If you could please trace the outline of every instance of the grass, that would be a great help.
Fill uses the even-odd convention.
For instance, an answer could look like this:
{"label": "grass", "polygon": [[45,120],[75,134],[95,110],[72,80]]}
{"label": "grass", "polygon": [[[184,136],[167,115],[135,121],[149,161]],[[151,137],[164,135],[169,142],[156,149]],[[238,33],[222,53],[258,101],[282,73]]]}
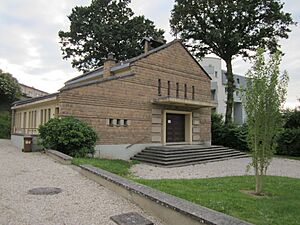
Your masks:
{"label": "grass", "polygon": [[300,160],[300,156],[294,156],[280,155],[276,155],[273,157],[278,158],[282,158],[296,160]]}
{"label": "grass", "polygon": [[241,190],[254,190],[255,178],[252,176],[244,176],[242,177],[231,177],[185,180],[187,179],[171,180],[135,180],[138,182],[162,191],[170,194],[218,211],[247,221],[255,224],[264,225],[275,225],[284,224],[295,225],[300,223],[300,179],[296,179],[284,177],[266,177],[264,189],[268,196],[257,197],[241,192]]}
{"label": "grass", "polygon": [[72,163],[78,166],[78,165],[87,164],[100,168],[118,175],[123,177],[127,177],[128,178],[132,176],[130,172],[130,167],[139,162],[135,161],[130,161],[130,162],[122,160],[114,160],[95,158],[73,158],[73,159]]}
{"label": "grass", "polygon": [[72,163],[76,165],[84,164],[88,164],[108,171],[162,191],[195,203],[255,224],[262,225],[278,225],[284,224],[293,225],[300,224],[300,179],[281,177],[269,176],[265,178],[265,183],[264,190],[267,195],[262,197],[255,197],[240,190],[254,190],[255,184],[255,177],[250,176],[214,178],[198,179],[174,179],[154,180],[136,179],[130,172],[130,167],[138,162],[136,161],[129,162],[121,160],[113,160],[93,158],[74,158]]}

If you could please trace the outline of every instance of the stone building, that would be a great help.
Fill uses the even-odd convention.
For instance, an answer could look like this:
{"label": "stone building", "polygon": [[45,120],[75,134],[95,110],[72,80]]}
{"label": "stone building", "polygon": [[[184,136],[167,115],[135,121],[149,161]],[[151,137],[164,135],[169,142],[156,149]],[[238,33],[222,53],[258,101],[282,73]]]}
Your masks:
{"label": "stone building", "polygon": [[24,84],[19,84],[21,89],[21,91],[24,97],[31,98],[43,96],[48,95],[49,93],[42,91],[33,87],[30,87]]}
{"label": "stone building", "polygon": [[[212,110],[222,115],[225,119],[226,110],[227,92],[227,84],[226,71],[221,69],[221,59],[212,57],[204,57],[200,62],[200,63],[212,79],[211,82],[211,92],[212,100],[218,105]],[[235,88],[233,101],[234,99],[232,119],[234,123],[240,125],[247,121],[247,117],[245,108],[242,102],[242,93],[241,89],[245,88],[247,84],[246,77],[240,75],[234,74],[234,81],[236,89]]]}
{"label": "stone building", "polygon": [[178,39],[166,44],[161,44],[149,39],[145,39],[145,53],[129,60],[116,63],[113,54],[110,54],[102,67],[74,78],[66,82],[64,87],[58,93],[29,100],[16,102],[13,107],[13,129],[12,140],[18,145],[21,136],[35,130],[39,125],[56,116],[62,117],[69,116],[74,116],[89,123],[97,133],[99,137],[96,148],[101,157],[128,159],[147,146],[174,144],[203,144],[210,145],[211,141],[211,108],[215,106],[211,100],[210,83],[211,79],[208,75]]}

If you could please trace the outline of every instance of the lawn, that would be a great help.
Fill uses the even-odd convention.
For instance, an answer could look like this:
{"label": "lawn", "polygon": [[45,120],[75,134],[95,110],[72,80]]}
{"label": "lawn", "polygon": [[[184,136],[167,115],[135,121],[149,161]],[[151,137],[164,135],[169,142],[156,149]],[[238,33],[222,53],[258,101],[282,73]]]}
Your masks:
{"label": "lawn", "polygon": [[131,177],[130,168],[133,165],[138,163],[137,161],[133,161],[115,160],[104,159],[94,158],[74,158],[72,162],[73,164],[79,166],[77,165],[88,164],[105,170],[123,177]]}
{"label": "lawn", "polygon": [[240,190],[247,190],[254,189],[255,180],[253,176],[244,176],[242,177],[235,177],[215,178],[182,180],[144,180],[140,179],[136,181],[159,190],[215,210],[247,221],[255,224],[264,225],[279,225],[283,224],[292,225],[300,224],[300,179],[296,179],[283,177],[266,177],[265,188],[265,192],[269,195],[264,197],[255,197],[241,192]]}
{"label": "lawn", "polygon": [[281,224],[294,225],[300,225],[300,179],[270,176],[266,177],[264,191],[269,195],[262,197],[255,197],[240,191],[243,190],[254,190],[255,184],[255,178],[251,176],[212,178],[200,179],[154,180],[136,179],[130,172],[130,167],[138,162],[129,162],[121,160],[114,160],[86,158],[74,158],[72,163],[76,165],[85,164],[89,164],[94,166],[111,172],[162,191],[198,204],[258,225],[277,225]]}

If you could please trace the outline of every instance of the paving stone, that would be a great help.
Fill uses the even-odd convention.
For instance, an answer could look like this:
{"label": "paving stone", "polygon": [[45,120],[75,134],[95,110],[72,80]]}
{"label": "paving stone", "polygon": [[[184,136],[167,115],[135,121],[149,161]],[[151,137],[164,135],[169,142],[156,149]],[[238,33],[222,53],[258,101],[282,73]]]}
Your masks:
{"label": "paving stone", "polygon": [[145,218],[139,214],[135,212],[129,212],[131,213],[127,213],[114,216],[110,217],[113,221],[119,225],[153,225],[153,222]]}

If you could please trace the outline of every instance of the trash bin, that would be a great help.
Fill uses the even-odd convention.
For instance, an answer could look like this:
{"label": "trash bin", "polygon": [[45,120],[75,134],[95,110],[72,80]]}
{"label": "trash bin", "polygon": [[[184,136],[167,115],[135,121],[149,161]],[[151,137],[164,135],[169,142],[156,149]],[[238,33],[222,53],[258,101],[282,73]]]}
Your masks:
{"label": "trash bin", "polygon": [[32,137],[30,136],[24,136],[24,145],[23,152],[32,152]]}

